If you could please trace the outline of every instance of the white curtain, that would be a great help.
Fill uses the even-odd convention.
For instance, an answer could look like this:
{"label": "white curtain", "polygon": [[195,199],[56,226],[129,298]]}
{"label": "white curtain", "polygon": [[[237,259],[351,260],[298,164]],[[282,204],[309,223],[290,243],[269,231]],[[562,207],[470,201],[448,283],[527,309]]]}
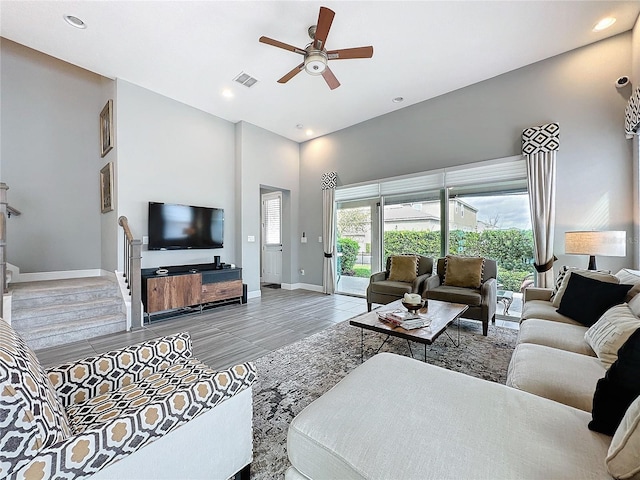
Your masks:
{"label": "white curtain", "polygon": [[322,175],[323,213],[323,248],[324,252],[323,265],[323,293],[332,295],[335,291],[335,273],[336,269],[335,254],[335,219],[336,215],[335,206],[335,191],[337,179],[337,172],[327,172]]}
{"label": "white curtain", "polygon": [[559,145],[558,134],[559,128],[557,123],[527,129],[522,133],[523,153],[526,158],[529,197],[534,243],[534,257],[536,272],[536,286],[541,287],[552,287],[554,283],[553,266],[555,259],[553,248],[554,244],[555,213],[556,169],[556,155]]}

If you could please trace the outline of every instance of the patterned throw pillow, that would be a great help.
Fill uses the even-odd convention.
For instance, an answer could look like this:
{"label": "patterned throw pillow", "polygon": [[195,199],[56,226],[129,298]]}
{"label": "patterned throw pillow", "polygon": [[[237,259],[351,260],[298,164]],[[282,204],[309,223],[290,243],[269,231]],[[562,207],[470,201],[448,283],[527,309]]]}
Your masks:
{"label": "patterned throw pillow", "polygon": [[444,285],[468,288],[480,288],[482,283],[484,264],[484,258],[480,257],[467,257],[452,255],[447,255],[445,259],[445,268]]}
{"label": "patterned throw pillow", "polygon": [[406,255],[391,256],[391,263],[390,272],[388,280],[402,282],[411,283],[415,281],[417,277],[418,261],[417,256]]}
{"label": "patterned throw pillow", "polygon": [[572,267],[562,266],[559,271],[555,281],[553,290],[550,299],[552,302],[560,288],[566,275],[570,268],[574,268]]}
{"label": "patterned throw pillow", "polygon": [[598,357],[607,368],[617,360],[617,355],[619,350],[628,339],[634,331],[640,328],[640,319],[636,317],[627,304],[620,304],[612,307],[603,314],[598,321],[594,324],[585,332],[584,339],[592,348]]}
{"label": "patterned throw pillow", "polygon": [[57,394],[33,352],[6,322],[0,318],[0,419],[2,423],[2,435],[0,435],[0,477],[3,477],[33,456],[41,449],[68,438],[72,432],[64,409],[58,398]]}

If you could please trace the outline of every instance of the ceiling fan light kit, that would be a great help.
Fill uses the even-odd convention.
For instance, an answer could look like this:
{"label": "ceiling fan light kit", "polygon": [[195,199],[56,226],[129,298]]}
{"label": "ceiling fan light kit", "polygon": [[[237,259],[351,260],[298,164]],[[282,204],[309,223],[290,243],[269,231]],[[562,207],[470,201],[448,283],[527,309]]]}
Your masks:
{"label": "ceiling fan light kit", "polygon": [[329,60],[336,60],[362,58],[371,58],[373,54],[373,47],[369,46],[327,51],[325,46],[327,38],[335,13],[326,7],[320,7],[317,25],[313,25],[308,28],[308,33],[312,40],[305,50],[264,36],[260,37],[260,42],[293,52],[304,56],[304,61],[279,79],[277,83],[286,83],[303,70],[313,76],[322,76],[331,90],[341,85],[327,64]]}
{"label": "ceiling fan light kit", "polygon": [[306,72],[312,75],[317,76],[322,74],[325,70],[327,66],[327,56],[325,52],[317,50],[311,50],[307,55],[304,62]]}

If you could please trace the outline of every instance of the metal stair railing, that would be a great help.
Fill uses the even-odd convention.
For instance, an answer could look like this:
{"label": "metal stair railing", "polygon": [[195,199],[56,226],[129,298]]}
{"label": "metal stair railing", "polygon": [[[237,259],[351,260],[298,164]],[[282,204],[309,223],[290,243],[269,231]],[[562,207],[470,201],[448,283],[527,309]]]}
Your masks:
{"label": "metal stair railing", "polygon": [[137,329],[142,327],[141,288],[141,250],[142,240],[134,238],[131,231],[128,223],[128,219],[124,216],[120,216],[117,223],[123,228],[124,248],[124,260],[123,275],[125,279],[131,299],[131,329]]}

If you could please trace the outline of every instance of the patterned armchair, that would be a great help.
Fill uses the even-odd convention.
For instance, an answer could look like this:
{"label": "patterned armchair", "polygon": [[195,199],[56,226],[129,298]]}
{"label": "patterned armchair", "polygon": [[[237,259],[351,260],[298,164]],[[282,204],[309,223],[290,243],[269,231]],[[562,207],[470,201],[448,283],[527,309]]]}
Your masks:
{"label": "patterned armchair", "polygon": [[189,333],[182,333],[142,343],[44,371],[31,350],[6,322],[0,318],[0,430],[0,476],[18,479],[45,478],[227,478],[241,471],[246,476],[252,457],[251,424],[252,418],[251,385],[256,376],[252,363],[237,365],[227,370],[216,372],[192,357],[192,347]]}

